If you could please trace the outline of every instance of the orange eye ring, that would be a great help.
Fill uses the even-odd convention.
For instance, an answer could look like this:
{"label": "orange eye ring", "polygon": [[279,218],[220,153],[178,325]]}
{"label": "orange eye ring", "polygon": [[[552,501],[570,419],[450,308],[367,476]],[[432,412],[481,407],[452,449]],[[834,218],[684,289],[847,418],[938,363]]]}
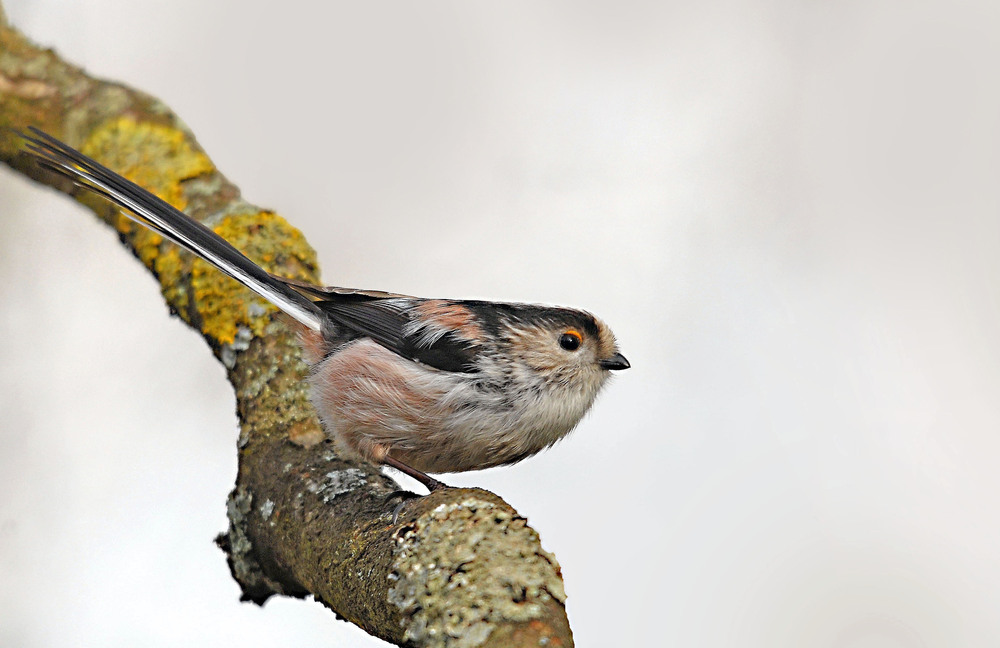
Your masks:
{"label": "orange eye ring", "polygon": [[574,329],[569,329],[560,336],[559,341],[561,348],[568,351],[575,351],[581,346],[583,338],[581,334]]}

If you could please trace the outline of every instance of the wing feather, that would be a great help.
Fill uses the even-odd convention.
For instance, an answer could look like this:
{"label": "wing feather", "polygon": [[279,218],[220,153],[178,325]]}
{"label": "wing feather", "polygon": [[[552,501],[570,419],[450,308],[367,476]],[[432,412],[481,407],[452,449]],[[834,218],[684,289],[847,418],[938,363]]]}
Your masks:
{"label": "wing feather", "polygon": [[427,300],[415,298],[391,298],[360,301],[350,299],[351,295],[344,295],[345,298],[322,301],[316,303],[331,320],[373,340],[403,357],[444,371],[469,373],[476,371],[476,360],[481,349],[477,344],[449,332],[429,340],[420,327],[412,326],[416,306]]}

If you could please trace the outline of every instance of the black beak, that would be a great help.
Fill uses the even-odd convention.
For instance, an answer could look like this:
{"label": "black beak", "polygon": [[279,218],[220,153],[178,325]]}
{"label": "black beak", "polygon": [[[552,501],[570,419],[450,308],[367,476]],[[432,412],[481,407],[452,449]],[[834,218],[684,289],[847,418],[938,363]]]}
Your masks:
{"label": "black beak", "polygon": [[617,353],[609,358],[600,360],[599,364],[603,369],[610,370],[621,370],[630,368],[630,364],[626,358],[620,353]]}

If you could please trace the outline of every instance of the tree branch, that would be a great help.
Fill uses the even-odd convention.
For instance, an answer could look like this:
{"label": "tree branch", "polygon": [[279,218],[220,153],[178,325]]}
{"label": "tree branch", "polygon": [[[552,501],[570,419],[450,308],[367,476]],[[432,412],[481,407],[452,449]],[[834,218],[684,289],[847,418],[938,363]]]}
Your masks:
{"label": "tree branch", "polygon": [[5,23],[0,6],[0,126],[0,158],[13,169],[77,198],[117,231],[123,243],[157,277],[169,309],[201,333],[225,368],[236,394],[240,426],[238,479],[229,500],[230,529],[219,538],[246,599],[261,603],[274,594],[314,597],[343,617],[389,642],[414,646],[571,646],[572,637],[565,614],[561,575],[555,558],[541,548],[536,532],[503,499],[481,489],[447,489],[422,498],[402,499],[391,495],[399,487],[372,467],[338,460],[320,428],[303,380],[306,371],[294,333],[275,310],[223,275],[141,227],[133,225],[106,202],[35,166],[15,132],[32,124],[60,138],[208,224],[272,273],[318,283],[316,256],[300,233],[280,216],[246,203],[198,146],[192,134],[165,105],[148,95],[115,83],[94,79],[50,50],[37,47]]}

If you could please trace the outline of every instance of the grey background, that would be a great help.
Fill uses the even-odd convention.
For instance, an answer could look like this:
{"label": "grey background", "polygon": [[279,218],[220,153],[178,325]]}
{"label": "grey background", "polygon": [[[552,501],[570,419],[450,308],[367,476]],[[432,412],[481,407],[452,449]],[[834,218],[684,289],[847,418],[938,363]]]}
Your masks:
{"label": "grey background", "polygon": [[[319,251],[326,282],[419,294],[550,302],[588,307],[611,323],[635,368],[618,376],[577,431],[555,449],[514,467],[447,477],[451,483],[492,488],[526,515],[564,566],[570,619],[580,646],[626,645],[850,648],[987,646],[1000,641],[999,362],[1000,3],[992,2],[705,2],[699,3],[255,2],[6,0],[7,15],[26,33],[99,76],[120,80],[161,97],[188,122],[216,163],[255,203],[275,208],[302,229]],[[263,609],[243,604],[212,537],[225,526],[224,501],[235,474],[233,397],[199,337],[168,316],[152,281],[88,212],[4,170],[0,175],[0,644],[5,646],[380,645],[313,602],[274,600]]]}

